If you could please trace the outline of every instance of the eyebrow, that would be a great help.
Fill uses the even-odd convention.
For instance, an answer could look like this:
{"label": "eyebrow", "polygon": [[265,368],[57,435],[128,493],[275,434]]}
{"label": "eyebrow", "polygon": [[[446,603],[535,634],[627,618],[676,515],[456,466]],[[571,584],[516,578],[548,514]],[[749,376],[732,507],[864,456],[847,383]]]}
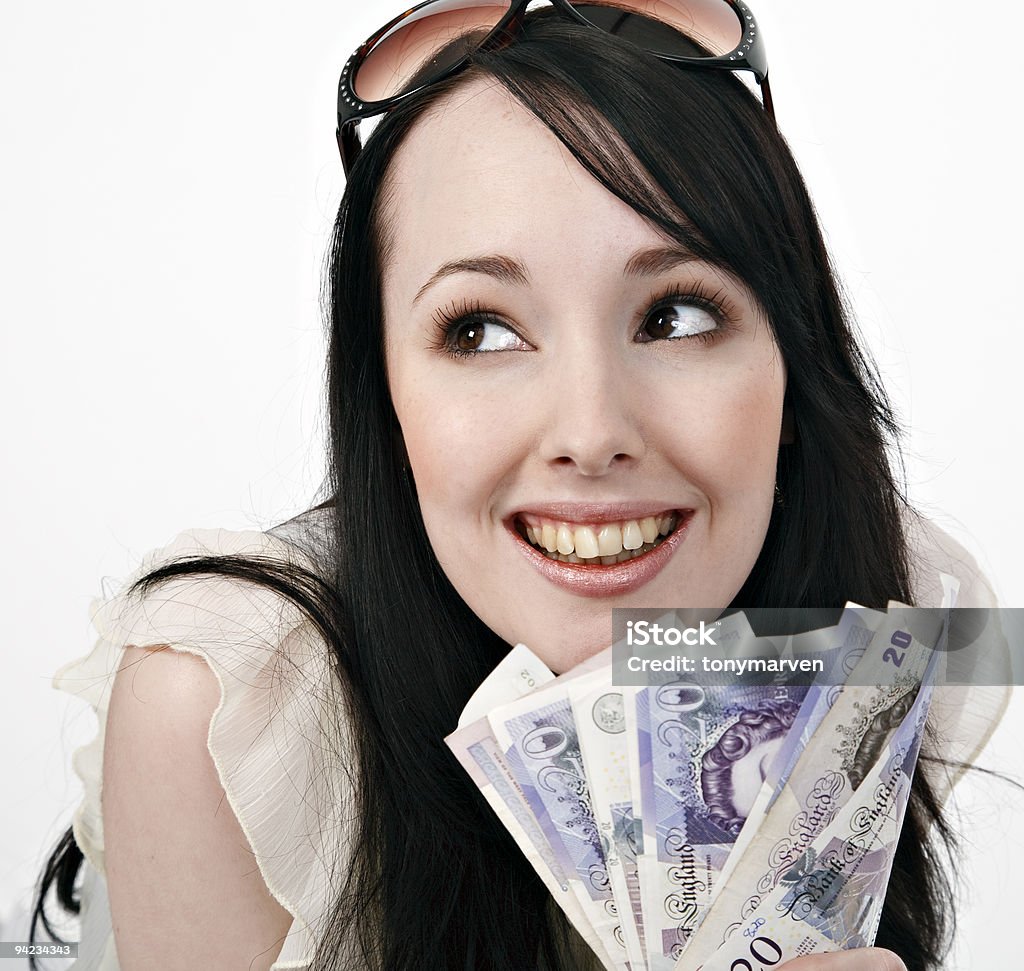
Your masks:
{"label": "eyebrow", "polygon": [[636,252],[626,263],[624,269],[624,276],[635,277],[654,276],[690,262],[698,262],[700,258],[688,249],[679,245],[667,245],[658,247],[653,247]]}
{"label": "eyebrow", "polygon": [[529,284],[529,275],[522,262],[511,257],[500,255],[490,255],[488,256],[471,257],[447,262],[441,265],[418,291],[413,300],[413,305],[432,287],[444,278],[459,273],[470,272],[489,275],[506,284],[523,286]]}
{"label": "eyebrow", "polygon": [[[424,285],[420,287],[413,299],[413,305],[431,288],[446,277],[467,272],[488,275],[508,285],[524,286],[529,284],[529,274],[524,264],[515,258],[498,254],[466,258],[445,262],[431,276]],[[687,249],[678,245],[666,245],[637,251],[626,262],[622,273],[628,277],[654,276],[684,264],[699,261],[699,257]]]}

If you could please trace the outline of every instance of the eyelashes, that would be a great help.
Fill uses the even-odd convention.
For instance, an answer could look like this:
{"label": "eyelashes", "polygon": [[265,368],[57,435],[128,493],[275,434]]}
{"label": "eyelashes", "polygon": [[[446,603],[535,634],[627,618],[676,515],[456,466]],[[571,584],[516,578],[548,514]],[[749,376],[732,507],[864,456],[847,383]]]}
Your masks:
{"label": "eyelashes", "polygon": [[636,323],[639,328],[645,327],[652,314],[660,310],[688,307],[702,311],[712,319],[715,327],[698,332],[660,339],[677,340],[697,339],[705,343],[715,340],[738,325],[740,318],[740,311],[729,298],[723,287],[713,290],[701,281],[686,287],[668,286],[652,293],[647,302],[647,309]]}
{"label": "eyelashes", "polygon": [[[668,318],[686,316],[691,324],[690,333],[650,336],[639,343],[660,341],[698,341],[703,344],[713,343],[736,327],[739,319],[739,311],[722,288],[714,290],[701,282],[684,286],[670,285],[653,292],[635,315],[631,325],[636,339],[644,335],[653,318],[659,326],[664,325]],[[519,335],[514,325],[494,309],[474,298],[459,300],[437,310],[433,315],[433,332],[429,347],[457,360],[507,350],[530,350],[532,346]],[[693,330],[694,311],[707,318]],[[491,334],[500,335],[498,346],[486,347]],[[675,314],[682,309],[685,315]]]}
{"label": "eyelashes", "polygon": [[457,301],[433,314],[434,330],[431,347],[454,358],[472,357],[482,353],[492,353],[494,349],[482,351],[474,347],[461,347],[460,342],[462,337],[472,335],[473,339],[485,330],[488,324],[504,329],[521,340],[510,325],[504,321],[499,313],[487,308],[478,299]]}

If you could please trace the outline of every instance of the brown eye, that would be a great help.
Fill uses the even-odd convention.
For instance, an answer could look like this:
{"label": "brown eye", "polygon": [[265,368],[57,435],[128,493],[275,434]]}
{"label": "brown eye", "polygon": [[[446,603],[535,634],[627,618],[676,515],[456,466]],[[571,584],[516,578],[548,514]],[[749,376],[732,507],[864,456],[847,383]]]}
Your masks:
{"label": "brown eye", "polygon": [[528,345],[507,325],[487,317],[474,315],[445,325],[445,345],[451,354],[458,356],[470,356],[498,351],[530,349]]}
{"label": "brown eye", "polygon": [[482,323],[467,323],[458,328],[455,335],[455,345],[458,350],[468,352],[477,350],[482,342],[484,327]]}
{"label": "brown eye", "polygon": [[657,306],[648,313],[640,331],[652,340],[675,339],[709,335],[718,328],[718,323],[712,313],[703,307],[690,303],[676,302]]}

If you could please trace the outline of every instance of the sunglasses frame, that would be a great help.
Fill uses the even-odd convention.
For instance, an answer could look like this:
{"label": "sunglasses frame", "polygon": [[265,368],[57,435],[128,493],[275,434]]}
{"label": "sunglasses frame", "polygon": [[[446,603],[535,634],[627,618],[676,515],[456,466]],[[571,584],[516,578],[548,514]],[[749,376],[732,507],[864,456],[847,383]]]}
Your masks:
{"label": "sunglasses frame", "polygon": [[[342,70],[338,84],[336,137],[345,175],[349,173],[362,148],[358,132],[358,121],[386,112],[405,99],[462,70],[470,56],[464,56],[437,75],[414,87],[382,100],[366,102],[355,93],[353,78],[367,55],[381,39],[404,20],[440,0],[425,0],[391,20],[372,35],[351,55]],[[734,50],[725,54],[707,57],[677,56],[650,51],[653,55],[666,62],[688,67],[751,72],[761,89],[763,106],[774,123],[775,117],[768,77],[768,68],[764,43],[754,15],[743,0],[721,0],[734,10],[743,29],[740,42]],[[480,43],[477,50],[496,49],[512,41],[520,31],[529,7],[536,0],[512,0],[507,11]],[[583,25],[602,30],[577,12],[570,0],[549,0],[551,6],[563,16]],[[597,3],[601,6],[617,5]]]}

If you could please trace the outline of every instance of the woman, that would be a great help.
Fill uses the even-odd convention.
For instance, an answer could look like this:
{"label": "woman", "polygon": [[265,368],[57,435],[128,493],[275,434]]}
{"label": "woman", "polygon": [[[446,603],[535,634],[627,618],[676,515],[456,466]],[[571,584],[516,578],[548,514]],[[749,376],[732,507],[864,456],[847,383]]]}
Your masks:
{"label": "woman", "polygon": [[[99,766],[74,832],[109,879],[92,883],[95,901],[108,891],[118,955],[125,970],[175,939],[173,961],[299,960],[310,967],[455,968],[585,967],[587,959],[520,852],[470,787],[442,744],[470,693],[516,640],[526,641],[554,670],[566,670],[604,645],[612,606],[832,605],[930,601],[930,571],[962,557],[902,504],[885,451],[895,427],[884,395],[851,337],[803,182],[768,112],[731,73],[672,66],[620,37],[573,21],[562,9],[530,17],[504,47],[470,51],[469,64],[394,105],[359,155],[347,132],[341,141],[351,172],[332,254],[330,375],[332,498],[273,537],[191,535],[146,561],[141,588],[102,607],[96,671],[120,669],[110,697],[96,700],[109,724],[91,753],[102,760],[103,812],[99,808]],[[945,780],[919,774],[878,936],[883,948],[817,959],[822,969],[933,968],[942,951],[948,895],[928,827],[948,837],[935,790]],[[215,706],[208,748],[232,810],[214,833],[179,789],[197,767],[174,765],[173,729],[205,735]],[[52,861],[66,901],[82,853],[68,833]],[[247,854],[246,837],[266,885],[233,886],[223,874]],[[163,644],[199,655],[211,665],[183,666]],[[170,846],[190,853],[187,866],[160,868]],[[970,562],[957,563],[956,573],[985,594]],[[164,744],[171,768],[161,767],[148,744]],[[163,779],[181,804],[152,797]],[[279,941],[295,918],[301,944]],[[261,935],[244,953],[231,936]],[[266,760],[245,757],[270,738]]]}

